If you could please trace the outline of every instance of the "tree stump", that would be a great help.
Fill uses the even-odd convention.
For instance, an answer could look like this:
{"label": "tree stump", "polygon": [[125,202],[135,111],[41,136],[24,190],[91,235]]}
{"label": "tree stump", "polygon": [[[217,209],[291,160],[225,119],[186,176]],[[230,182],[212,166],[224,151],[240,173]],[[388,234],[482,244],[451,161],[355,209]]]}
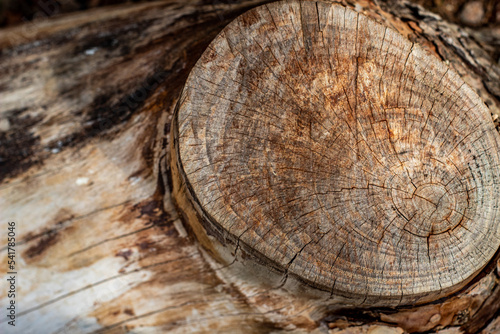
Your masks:
{"label": "tree stump", "polygon": [[365,306],[394,306],[432,301],[458,291],[486,266],[500,246],[500,226],[497,219],[500,189],[499,138],[487,109],[475,92],[447,65],[392,29],[341,5],[322,2],[290,1],[269,4],[250,10],[228,25],[209,46],[192,70],[181,95],[174,120],[172,164],[175,196],[180,209],[196,211],[187,220],[205,246],[226,263],[231,263],[239,251],[283,275],[284,280],[292,278],[336,301]]}

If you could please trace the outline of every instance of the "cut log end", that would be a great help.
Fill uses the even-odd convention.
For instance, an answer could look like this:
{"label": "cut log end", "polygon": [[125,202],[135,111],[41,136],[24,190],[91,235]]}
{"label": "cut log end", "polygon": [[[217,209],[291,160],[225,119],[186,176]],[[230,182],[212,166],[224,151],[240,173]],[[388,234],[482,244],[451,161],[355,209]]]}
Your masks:
{"label": "cut log end", "polygon": [[227,26],[210,45],[191,72],[181,96],[174,121],[171,162],[175,199],[183,211],[191,210],[189,222],[203,245],[210,249],[211,235],[233,252],[240,248],[261,262],[327,295],[339,296],[358,304],[390,306],[431,301],[457,291],[468,283],[491,259],[500,245],[500,229],[497,218],[500,189],[499,136],[482,101],[451,69],[393,30],[340,5],[320,2],[286,1],[258,7],[244,14]]}

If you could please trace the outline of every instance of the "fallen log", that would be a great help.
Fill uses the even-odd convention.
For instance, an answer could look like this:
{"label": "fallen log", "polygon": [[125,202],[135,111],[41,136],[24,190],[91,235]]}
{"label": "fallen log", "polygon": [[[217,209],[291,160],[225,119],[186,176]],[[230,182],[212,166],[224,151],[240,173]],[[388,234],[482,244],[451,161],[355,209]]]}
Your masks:
{"label": "fallen log", "polygon": [[[280,275],[270,270],[268,284],[262,284],[262,277],[240,277],[237,262],[221,265],[196,239],[189,222],[179,216],[171,197],[172,178],[167,157],[173,112],[189,73],[209,44],[225,26],[239,15],[263,2],[214,3],[161,1],[143,4],[100,8],[3,30],[0,34],[0,142],[0,211],[4,220],[2,235],[7,235],[7,222],[15,222],[16,317],[15,330],[22,333],[157,332],[226,332],[230,333],[295,332],[393,333],[431,331],[454,333],[493,333],[499,329],[498,252],[486,262],[480,273],[458,290],[422,304],[403,303],[399,305],[325,305],[309,296],[291,293],[271,279]],[[495,118],[499,113],[499,67],[481,43],[468,30],[449,23],[410,2],[361,2],[342,4],[392,29],[446,63],[478,96]],[[11,300],[4,288],[0,295],[3,306]],[[8,244],[4,237],[1,253],[8,257]],[[1,329],[13,330],[4,316]],[[2,261],[2,273],[10,272],[6,262]]]}

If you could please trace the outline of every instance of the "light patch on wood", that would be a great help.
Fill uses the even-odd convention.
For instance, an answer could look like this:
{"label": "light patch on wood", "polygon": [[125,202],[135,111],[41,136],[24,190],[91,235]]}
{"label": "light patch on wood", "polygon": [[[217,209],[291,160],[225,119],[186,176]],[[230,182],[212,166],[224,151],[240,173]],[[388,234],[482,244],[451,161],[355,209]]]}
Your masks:
{"label": "light patch on wood", "polygon": [[[53,282],[55,273],[53,269],[37,268],[22,269],[22,277],[19,283],[22,284],[20,299],[23,306],[20,310],[16,330],[25,333],[34,333],[42,327],[46,333],[56,332],[64,327],[68,323],[74,320],[75,314],[85,315],[100,304],[104,304],[122,295],[142,282],[149,281],[152,272],[146,270],[134,272],[127,275],[119,274],[122,264],[117,258],[106,258],[87,267],[57,274],[57,282]],[[5,304],[5,296],[3,296],[1,304]],[[48,299],[49,304],[41,308]]]}
{"label": "light patch on wood", "polygon": [[173,222],[173,223],[180,237],[183,238],[187,237],[187,233],[185,229],[181,220],[179,219],[178,219]]}

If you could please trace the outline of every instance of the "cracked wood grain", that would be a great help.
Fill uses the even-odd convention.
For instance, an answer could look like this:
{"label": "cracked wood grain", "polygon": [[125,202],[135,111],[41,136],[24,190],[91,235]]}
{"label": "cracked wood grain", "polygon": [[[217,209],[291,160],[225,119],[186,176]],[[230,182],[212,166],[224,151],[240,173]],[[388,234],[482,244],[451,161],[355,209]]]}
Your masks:
{"label": "cracked wood grain", "polygon": [[[183,90],[174,120],[172,163],[174,187],[179,207],[184,207],[187,196],[197,212],[188,220],[204,245],[229,263],[239,248],[282,274],[286,281],[290,275],[308,286],[341,297],[347,305],[394,306],[432,301],[460,290],[488,264],[500,246],[500,230],[497,220],[500,185],[499,150],[500,139],[486,107],[474,91],[447,65],[392,29],[346,7],[325,2],[290,1],[268,4],[251,10],[226,26],[193,68]],[[213,235],[223,247],[211,246]]]}
{"label": "cracked wood grain", "polygon": [[[188,74],[202,53],[228,22],[262,1],[208,2],[195,0],[167,1],[111,6],[0,30],[0,210],[4,218],[18,222],[18,258],[22,275],[18,297],[21,313],[16,328],[21,333],[328,333],[394,333],[436,331],[446,333],[497,333],[499,328],[498,273],[494,259],[468,286],[450,296],[428,304],[381,308],[329,303],[337,300],[331,290],[319,296],[293,283],[295,269],[308,249],[322,244],[326,238],[347,234],[345,229],[332,230],[324,221],[317,226],[322,236],[305,240],[294,256],[287,258],[288,272],[267,269],[270,262],[250,260],[244,238],[251,233],[250,226],[237,235],[235,254],[226,265],[214,260],[193,236],[189,223],[199,218],[192,211],[182,223],[170,199],[172,192],[166,162],[172,113]],[[391,122],[353,124],[362,114],[363,100],[351,95],[362,88],[362,71],[349,73],[337,71],[340,58],[328,47],[329,57],[316,53],[318,39],[323,46],[336,43],[345,48],[356,36],[330,36],[324,30],[332,18],[319,6],[305,9],[316,21],[310,26],[302,22],[276,35],[267,33],[257,48],[265,47],[267,37],[279,44],[267,50],[266,64],[294,62],[295,76],[274,92],[249,81],[243,83],[226,76],[229,84],[245,86],[246,90],[268,97],[297,114],[295,119],[278,118],[266,97],[259,108],[235,99],[226,103],[239,103],[250,112],[238,114],[241,118],[272,117],[271,132],[294,128],[299,138],[326,139],[334,148],[344,137],[328,138],[317,124],[323,114],[311,114],[286,93],[293,87],[295,96],[302,92],[294,87],[300,81],[313,79],[311,70],[301,64],[302,51],[296,46],[307,45],[315,62],[318,58],[335,76],[358,80],[356,88],[345,84],[337,95],[348,115],[340,112],[334,117],[357,143],[344,149],[352,156],[373,157],[373,164],[384,165],[362,135],[364,131],[380,131],[382,143],[394,131]],[[361,13],[348,16],[358,20],[356,48],[348,52],[361,56],[370,52],[360,38],[365,15],[388,27],[377,48],[387,73],[405,86],[393,96],[397,104],[422,104],[422,96],[401,94],[406,90],[414,91],[417,80],[406,70],[398,72],[399,61],[387,51],[394,38],[389,29],[393,29],[450,63],[451,67],[481,96],[492,112],[497,114],[498,66],[469,34],[408,1],[360,1],[342,4]],[[318,191],[313,200],[352,193],[383,192],[380,182]],[[291,183],[282,190],[299,193],[292,198],[269,197],[279,211],[311,197],[309,193],[300,193],[300,183]],[[461,122],[474,106],[461,105],[459,112],[440,129],[445,133]],[[306,162],[317,156],[327,162],[330,156],[324,149],[295,151]],[[341,260],[350,244],[344,240],[331,261],[332,269]],[[414,119],[425,120],[430,115],[415,111],[404,120],[418,132]],[[290,145],[253,133],[253,140],[285,148]],[[290,174],[317,171],[317,165],[309,164],[301,168],[287,167]],[[379,243],[388,238],[398,215],[380,231]],[[379,111],[369,106],[382,121],[399,110],[389,108]],[[307,220],[325,209],[317,205],[300,214]],[[283,36],[305,32],[297,43],[283,43]],[[321,105],[328,97],[317,91],[309,103]],[[267,178],[279,177],[284,164],[272,167]],[[275,18],[265,9],[273,25],[282,25],[287,17]],[[361,57],[344,68],[351,71],[364,64]],[[288,238],[303,230],[304,226],[283,231]],[[394,155],[394,147],[387,139],[381,149]],[[446,108],[460,102],[460,95],[449,97]],[[428,247],[417,245],[418,254],[426,259]],[[428,67],[424,70],[425,82],[435,74]],[[0,305],[5,305],[7,298],[3,288],[0,292]],[[5,239],[0,238],[0,254],[6,254]],[[372,86],[383,91],[385,83],[375,81]],[[327,252],[318,254],[317,261],[327,261]],[[206,76],[207,85],[217,85],[216,79]],[[1,320],[0,333],[10,333]],[[232,44],[234,54],[238,56],[239,44]],[[432,157],[440,164],[453,161]],[[261,235],[274,237],[271,228]],[[6,261],[1,261],[0,270],[6,272]],[[317,44],[312,44],[307,34],[313,35]],[[229,97],[217,92],[212,98]],[[324,177],[335,175],[323,169]],[[363,172],[372,175],[373,171],[363,167]],[[280,219],[291,219],[292,212]],[[404,49],[406,58],[412,49]],[[213,178],[204,184],[216,184]]]}

